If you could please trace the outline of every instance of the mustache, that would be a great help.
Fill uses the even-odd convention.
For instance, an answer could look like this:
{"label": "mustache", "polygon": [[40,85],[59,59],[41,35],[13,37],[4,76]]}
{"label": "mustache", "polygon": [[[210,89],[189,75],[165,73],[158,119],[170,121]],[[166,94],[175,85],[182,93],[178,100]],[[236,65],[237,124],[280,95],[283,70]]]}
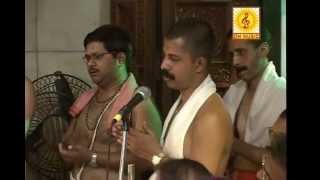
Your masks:
{"label": "mustache", "polygon": [[170,74],[166,69],[161,69],[161,72],[160,72],[162,76],[166,77],[172,80],[176,79],[175,78],[174,75]]}
{"label": "mustache", "polygon": [[238,73],[239,72],[240,72],[244,70],[248,70],[249,69],[245,66],[234,66],[234,67]]}
{"label": "mustache", "polygon": [[100,71],[98,69],[94,68],[88,68],[88,72],[95,72]]}

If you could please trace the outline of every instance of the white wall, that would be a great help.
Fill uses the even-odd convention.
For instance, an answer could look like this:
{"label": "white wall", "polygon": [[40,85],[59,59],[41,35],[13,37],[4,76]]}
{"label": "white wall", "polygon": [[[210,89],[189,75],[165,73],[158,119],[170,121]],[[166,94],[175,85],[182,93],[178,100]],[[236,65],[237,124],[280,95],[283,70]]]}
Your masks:
{"label": "white wall", "polygon": [[83,54],[83,40],[86,34],[101,25],[106,23],[110,23],[110,0],[40,0],[26,0],[25,13],[25,69],[26,75],[33,80],[44,75],[53,73],[58,70],[68,74],[74,75],[91,84],[91,81],[86,70],[86,68],[81,58]]}

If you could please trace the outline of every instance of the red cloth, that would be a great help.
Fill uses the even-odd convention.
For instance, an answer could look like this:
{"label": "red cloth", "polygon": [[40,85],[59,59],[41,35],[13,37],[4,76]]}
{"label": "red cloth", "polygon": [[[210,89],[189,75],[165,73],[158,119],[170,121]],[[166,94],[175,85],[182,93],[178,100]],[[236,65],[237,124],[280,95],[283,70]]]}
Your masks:
{"label": "red cloth", "polygon": [[257,177],[257,171],[241,170],[235,170],[233,174],[232,180],[258,180]]}
{"label": "red cloth", "polygon": [[[115,102],[113,104],[110,111],[109,116],[105,117],[104,118],[104,123],[107,123],[105,127],[110,127],[112,120],[108,121],[107,119],[113,118],[124,105],[126,105],[134,94],[135,89],[137,88],[137,84],[133,74],[130,74],[130,75],[126,81],[122,86],[119,92],[120,94],[117,98]],[[98,89],[90,89],[80,95],[69,109],[69,113],[73,118],[77,117],[80,113],[94,96],[97,90]]]}
{"label": "red cloth", "polygon": [[69,109],[69,113],[74,119],[77,115],[81,114],[80,113],[83,109],[89,102],[96,92],[97,89],[91,89],[87,91],[86,91],[79,96],[75,101],[71,107]]}

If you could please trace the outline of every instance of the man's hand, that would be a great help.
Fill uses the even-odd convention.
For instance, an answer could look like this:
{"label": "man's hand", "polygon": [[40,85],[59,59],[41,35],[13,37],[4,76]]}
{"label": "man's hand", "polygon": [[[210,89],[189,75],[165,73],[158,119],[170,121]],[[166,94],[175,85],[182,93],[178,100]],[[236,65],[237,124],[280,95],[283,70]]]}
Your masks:
{"label": "man's hand", "polygon": [[239,155],[240,155],[253,162],[257,164],[258,165],[261,163],[262,155],[266,153],[268,151],[264,148],[258,147],[247,143],[243,141],[236,138],[234,138],[232,149],[234,154]]}
{"label": "man's hand", "polygon": [[[145,132],[142,132],[132,128],[129,129],[129,132],[127,138],[128,145],[128,149],[134,154],[139,157],[147,160],[151,162],[152,160],[152,156],[158,154],[162,151],[161,148],[160,144],[156,136],[152,130],[150,129],[146,123],[145,122],[143,128]],[[121,136],[117,138],[118,143],[122,143],[122,136]]]}
{"label": "man's hand", "polygon": [[121,138],[122,134],[122,128],[123,130],[122,125],[122,121],[118,121],[120,122],[115,122],[117,123],[113,124],[111,130],[112,128],[112,135],[117,139]]}
{"label": "man's hand", "polygon": [[69,145],[66,147],[61,143],[58,144],[58,145],[61,156],[65,162],[72,164],[76,166],[80,166],[83,164],[81,163],[86,163],[90,161],[91,157],[91,153],[88,149],[88,148],[78,145]]}

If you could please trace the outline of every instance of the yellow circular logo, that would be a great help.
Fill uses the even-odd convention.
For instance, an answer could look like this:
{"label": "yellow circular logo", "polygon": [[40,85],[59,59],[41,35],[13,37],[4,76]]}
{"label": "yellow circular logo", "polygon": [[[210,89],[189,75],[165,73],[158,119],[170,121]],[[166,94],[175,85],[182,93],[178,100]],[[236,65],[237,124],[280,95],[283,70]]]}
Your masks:
{"label": "yellow circular logo", "polygon": [[233,24],[234,22],[234,27],[235,27],[240,31],[243,33],[251,33],[255,31],[255,29],[260,28],[256,26],[260,25],[259,24],[259,15],[253,10],[249,8],[239,8],[239,10],[235,12],[234,17],[235,18]]}

